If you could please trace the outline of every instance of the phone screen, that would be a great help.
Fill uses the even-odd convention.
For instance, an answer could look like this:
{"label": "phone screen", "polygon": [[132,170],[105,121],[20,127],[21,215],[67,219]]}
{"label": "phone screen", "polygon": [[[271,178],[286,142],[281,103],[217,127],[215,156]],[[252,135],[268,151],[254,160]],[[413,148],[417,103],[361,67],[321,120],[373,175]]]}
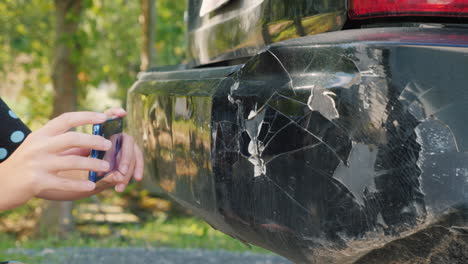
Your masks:
{"label": "phone screen", "polygon": [[102,124],[98,124],[93,126],[93,134],[102,136],[112,142],[112,146],[110,150],[106,151],[102,151],[94,150],[91,151],[91,157],[100,159],[108,161],[110,165],[109,171],[105,172],[99,172],[89,171],[89,180],[95,182],[99,181],[101,179],[107,174],[112,171],[116,170],[118,166],[118,157],[122,144],[123,139],[122,132],[123,122],[122,118],[117,118],[106,121]]}

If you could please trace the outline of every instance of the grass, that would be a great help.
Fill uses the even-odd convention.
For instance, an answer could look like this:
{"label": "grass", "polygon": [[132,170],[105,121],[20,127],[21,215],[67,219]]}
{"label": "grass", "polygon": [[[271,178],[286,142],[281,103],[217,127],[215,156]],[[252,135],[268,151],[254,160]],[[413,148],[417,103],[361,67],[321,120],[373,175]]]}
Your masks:
{"label": "grass", "polygon": [[122,225],[118,226],[100,225],[84,225],[78,226],[76,231],[70,235],[68,239],[62,239],[58,237],[50,237],[43,239],[35,239],[27,238],[21,241],[16,240],[14,237],[4,234],[0,234],[0,261],[5,260],[14,260],[23,261],[27,263],[34,263],[40,261],[41,257],[26,256],[22,254],[8,254],[7,249],[15,248],[22,249],[31,249],[40,250],[48,248],[69,247],[84,247],[103,248],[126,247],[162,247],[185,248],[197,248],[213,250],[224,250],[242,252],[248,251],[259,253],[270,253],[267,251],[258,247],[249,248],[241,242],[230,237],[212,228],[201,220],[193,217],[185,217],[181,218],[174,218],[167,220],[162,220],[135,225]]}
{"label": "grass", "polygon": [[[53,248],[68,247],[106,248],[129,247],[154,248],[160,247],[183,248],[187,249],[192,248],[244,252],[269,253],[269,251],[256,247],[249,248],[241,242],[226,235],[214,229],[199,218],[189,216],[185,213],[177,213],[171,209],[172,203],[166,200],[149,196],[147,191],[139,189],[132,185],[121,195],[117,195],[111,190],[103,192],[99,198],[102,204],[122,206],[128,212],[132,208],[136,209],[142,222],[135,224],[98,224],[82,223],[77,225],[74,232],[65,239],[55,236],[50,236],[38,239],[31,236],[40,217],[43,201],[34,199],[27,204],[13,210],[0,213],[0,262],[6,260],[15,260],[27,263],[39,263],[43,257],[16,253],[12,254],[8,249],[27,249],[40,251]],[[94,200],[90,198],[74,202],[75,209],[79,209],[81,204],[92,204]],[[75,210],[75,221],[79,221],[79,210]]]}

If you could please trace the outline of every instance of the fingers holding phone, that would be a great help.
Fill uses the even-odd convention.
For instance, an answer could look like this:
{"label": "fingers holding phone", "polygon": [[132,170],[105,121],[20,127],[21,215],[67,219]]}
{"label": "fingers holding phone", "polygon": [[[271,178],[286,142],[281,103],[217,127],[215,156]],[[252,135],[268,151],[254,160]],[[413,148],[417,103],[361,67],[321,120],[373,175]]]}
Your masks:
{"label": "fingers holding phone", "polygon": [[98,184],[98,188],[108,187],[114,185],[116,191],[123,192],[133,176],[138,181],[142,179],[143,173],[143,156],[141,151],[134,141],[133,137],[127,134],[122,132],[123,122],[122,117],[126,115],[126,112],[120,108],[113,108],[106,111],[106,115],[113,118],[101,124],[95,125],[93,128],[93,134],[102,136],[112,142],[112,148],[106,152],[102,151],[94,150],[91,153],[91,157],[108,161],[110,165],[109,171],[102,173],[90,171],[89,175],[89,179],[94,182],[102,182]]}
{"label": "fingers holding phone", "polygon": [[114,118],[116,119],[111,119],[101,124],[95,124],[93,127],[93,135],[97,137],[102,137],[109,141],[111,147],[105,151],[98,149],[93,149],[91,152],[91,158],[98,159],[105,161],[109,163],[109,169],[106,171],[89,171],[89,181],[96,182],[102,179],[106,175],[110,172],[117,170],[118,162],[117,158],[120,153],[120,149],[122,148],[123,140],[122,132],[123,122],[122,118]]}
{"label": "fingers holding phone", "polygon": [[123,108],[119,107],[114,107],[105,111],[104,113],[108,118],[109,119],[122,118],[126,116],[127,114],[127,113]]}
{"label": "fingers holding phone", "polygon": [[[120,136],[111,136],[119,133],[112,133],[108,140],[99,135],[92,135],[69,131],[76,127],[91,124],[101,125],[110,117],[122,119],[126,114],[122,108],[113,108],[104,113],[86,112],[77,112],[67,113],[53,119],[41,128],[28,135],[23,142],[9,158],[0,164],[0,175],[4,176],[2,182],[2,195],[9,198],[0,202],[0,211],[16,207],[26,202],[33,197],[37,197],[52,200],[73,200],[83,198],[98,193],[105,188],[120,185],[116,188],[119,192],[124,190],[132,175],[138,180],[142,178],[143,166],[143,159],[140,151],[130,136],[120,132]],[[116,173],[112,173],[97,184],[88,180],[89,171],[106,174],[113,167]],[[89,157],[91,149],[104,152],[103,160]],[[128,171],[123,174],[117,171],[121,160],[129,165]],[[134,143],[125,145],[125,150],[119,155],[117,150],[123,146],[123,139]],[[118,155],[119,159],[115,159]]]}
{"label": "fingers holding phone", "polygon": [[122,192],[128,184],[132,177],[139,182],[143,176],[143,156],[141,151],[136,143],[132,137],[124,133],[124,141],[121,152],[121,160],[118,172],[123,176],[123,180],[115,187],[116,191]]}
{"label": "fingers holding phone", "polygon": [[102,138],[90,138],[89,135],[67,132],[74,127],[82,125],[101,123],[105,121],[106,114],[90,112],[74,112],[65,114],[53,119],[40,129],[29,134],[24,141],[7,160],[1,163],[0,170],[0,175],[11,175],[15,177],[3,177],[2,184],[2,194],[10,199],[0,203],[0,210],[12,208],[21,204],[33,197],[48,191],[81,192],[88,192],[95,189],[95,184],[83,178],[63,177],[60,173],[79,168],[83,172],[91,170],[100,170],[104,161],[97,162],[83,156],[71,155],[78,148],[83,146],[100,148],[105,145],[106,140]]}
{"label": "fingers holding phone", "polygon": [[[143,174],[143,156],[141,151],[134,141],[133,137],[125,133],[120,134],[121,138],[121,143],[122,145],[119,151],[115,160],[115,163],[111,162],[114,166],[112,170],[107,173],[98,183],[98,188],[106,186],[108,187],[113,186],[117,192],[123,192],[133,176],[133,178],[138,181],[142,180]],[[113,154],[108,152],[104,157],[104,160],[108,160],[108,158],[113,156]]]}

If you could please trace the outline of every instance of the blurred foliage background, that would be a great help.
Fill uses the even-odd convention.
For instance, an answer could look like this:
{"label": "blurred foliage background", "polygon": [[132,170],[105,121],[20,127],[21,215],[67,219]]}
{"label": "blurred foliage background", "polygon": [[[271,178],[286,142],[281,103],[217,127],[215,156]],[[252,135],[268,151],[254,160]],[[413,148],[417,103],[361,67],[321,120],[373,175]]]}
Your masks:
{"label": "blurred foliage background", "polygon": [[[78,110],[102,110],[111,106],[124,104],[127,90],[135,80],[140,67],[140,49],[142,37],[139,20],[141,15],[140,1],[120,0],[107,1],[101,0],[85,0],[83,13],[80,18],[78,33],[70,40],[79,43],[81,50],[78,71],[79,88],[78,95]],[[49,0],[2,0],[0,4],[0,77],[0,95],[32,129],[38,128],[48,120],[52,111],[52,91],[51,68],[55,35],[55,19],[54,2]],[[154,44],[156,51],[155,65],[160,66],[184,63],[185,45],[185,32],[184,13],[186,5],[185,0],[157,0],[156,5],[156,40]]]}
{"label": "blurred foliage background", "polygon": [[[57,41],[57,19],[56,5],[59,0],[1,0],[0,7],[0,96],[33,131],[49,121],[53,111],[54,97],[53,75],[55,48],[58,42],[72,45],[77,48],[70,54],[71,61],[76,64],[77,96],[76,110],[100,111],[113,106],[125,106],[126,94],[140,70],[141,48],[143,37],[141,26],[142,14],[142,1],[120,0],[79,0],[82,6],[80,16],[72,17],[66,13],[66,19],[78,23],[77,31]],[[163,198],[151,195],[140,186],[132,184],[122,196],[110,190],[100,195],[76,202],[73,207],[75,229],[66,238],[53,235],[44,237],[34,235],[43,212],[44,201],[34,200],[17,209],[0,213],[0,260],[17,256],[6,249],[17,248],[43,248],[61,246],[80,246],[105,247],[134,245],[145,246],[149,244],[156,246],[219,248],[235,250],[247,250],[243,244],[214,230],[202,221],[189,216],[189,214]],[[153,43],[155,54],[153,65],[159,66],[172,65],[184,63],[185,47],[185,30],[184,13],[186,6],[186,0],[156,0],[155,39]],[[111,218],[120,215],[116,220]]]}

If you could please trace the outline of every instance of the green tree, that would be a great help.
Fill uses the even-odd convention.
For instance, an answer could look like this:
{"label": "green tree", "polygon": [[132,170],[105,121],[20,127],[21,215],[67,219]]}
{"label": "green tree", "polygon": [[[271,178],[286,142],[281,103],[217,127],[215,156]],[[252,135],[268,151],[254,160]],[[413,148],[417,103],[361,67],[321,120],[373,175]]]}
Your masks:
{"label": "green tree", "polygon": [[141,57],[141,61],[140,70],[145,71],[154,66],[156,61],[155,60],[155,49],[154,44],[155,36],[155,15],[156,11],[155,6],[155,0],[141,0],[141,13],[140,20],[142,27],[142,36]]}
{"label": "green tree", "polygon": [[186,0],[158,0],[156,4],[156,43],[155,41],[157,57],[156,58],[156,65],[160,66],[169,65],[174,65],[184,63],[186,47],[186,28],[184,19],[184,15],[187,5]]}
{"label": "green tree", "polygon": [[[34,0],[2,0],[0,4],[0,45],[0,77],[10,76],[14,80],[20,79],[22,83],[15,83],[2,81],[2,90],[0,94],[3,96],[6,89],[16,85],[20,91],[18,96],[4,98],[21,116],[28,125],[34,129],[43,124],[47,121],[52,109],[52,89],[50,75],[51,50],[54,40],[54,33],[53,28],[55,20],[54,11],[54,5],[52,1]],[[23,74],[25,78],[18,78]]]}
{"label": "green tree", "polygon": [[[52,81],[54,90],[53,109],[51,118],[56,117],[62,113],[76,111],[77,106],[78,76],[78,70],[80,63],[82,48],[79,36],[80,32],[78,28],[82,13],[85,7],[83,0],[55,0],[55,40],[53,52],[52,75]],[[56,233],[66,236],[73,230],[72,211],[73,207],[73,203],[69,201],[60,202],[52,201],[48,201],[42,215],[39,227],[39,232],[44,235],[48,235]]]}
{"label": "green tree", "polygon": [[[50,117],[65,111],[78,110],[101,110],[109,105],[102,105],[103,100],[95,100],[92,104],[93,91],[98,90],[102,84],[113,84],[117,89],[104,93],[123,105],[129,87],[134,83],[141,64],[140,57],[143,36],[139,21],[141,13],[141,1],[119,0],[108,1],[100,0],[1,0],[0,8],[0,94],[33,131],[47,122]],[[185,56],[185,26],[183,18],[186,5],[186,0],[157,0],[156,5],[156,40],[152,45],[158,55],[153,61],[157,66],[183,63]],[[14,93],[8,93],[8,87],[18,87]],[[60,212],[56,211],[51,218],[58,219]],[[10,78],[16,85],[10,85]],[[77,10],[75,3],[81,4]]]}

